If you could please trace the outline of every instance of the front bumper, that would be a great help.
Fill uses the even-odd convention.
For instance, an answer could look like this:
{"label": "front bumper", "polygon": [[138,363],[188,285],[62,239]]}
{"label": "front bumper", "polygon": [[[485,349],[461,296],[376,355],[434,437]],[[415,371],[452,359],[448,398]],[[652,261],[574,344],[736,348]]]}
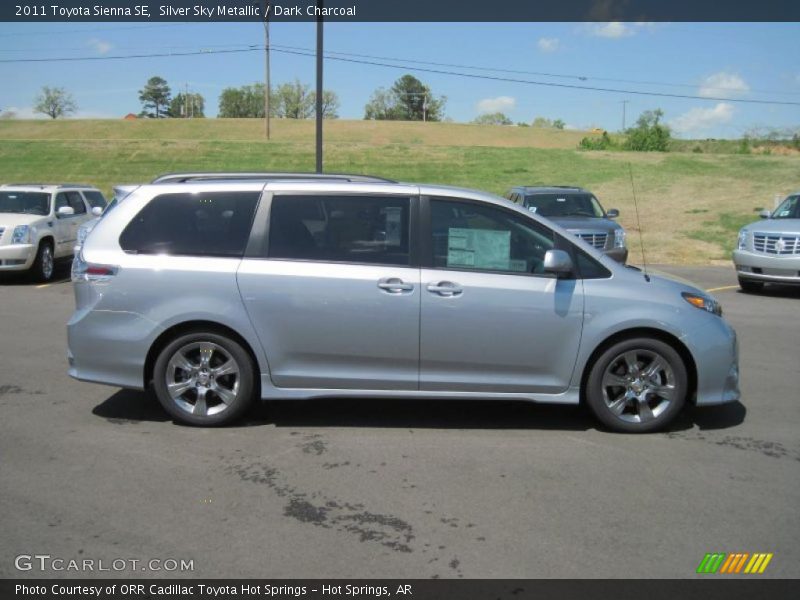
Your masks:
{"label": "front bumper", "polygon": [[783,256],[758,253],[745,250],[734,250],[733,255],[733,261],[739,278],[748,280],[786,284],[800,284],[800,256],[796,255]]}
{"label": "front bumper", "polygon": [[708,406],[734,402],[740,400],[739,377],[739,347],[736,332],[723,318],[717,318],[705,326],[694,331],[691,340],[685,339],[695,360],[698,378],[695,402],[696,406]]}
{"label": "front bumper", "polygon": [[32,265],[35,259],[36,253],[36,248],[30,244],[14,244],[10,245],[0,246],[0,271],[28,270]]}

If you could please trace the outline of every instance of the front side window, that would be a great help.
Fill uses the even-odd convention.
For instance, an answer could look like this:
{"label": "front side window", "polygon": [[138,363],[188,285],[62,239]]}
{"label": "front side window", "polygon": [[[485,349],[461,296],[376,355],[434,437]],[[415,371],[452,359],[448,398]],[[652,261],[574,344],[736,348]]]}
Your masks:
{"label": "front side window", "polygon": [[773,213],[773,218],[778,219],[790,218],[795,219],[800,218],[800,195],[794,195],[786,198]]}
{"label": "front side window", "polygon": [[39,215],[43,216],[49,214],[49,194],[38,192],[26,192],[4,191],[0,193],[0,213],[11,213]]}
{"label": "front side window", "polygon": [[101,192],[97,191],[83,191],[84,196],[89,203],[93,208],[98,207],[105,209],[107,205],[105,198]]}
{"label": "front side window", "polygon": [[512,273],[543,274],[544,257],[546,252],[554,247],[553,233],[545,227],[506,210],[483,204],[471,202],[431,199],[431,227],[434,268],[441,268],[507,272]]}
{"label": "front side window", "polygon": [[57,193],[55,201],[55,210],[57,213],[59,209],[63,207],[69,207],[70,205],[66,193]]}
{"label": "front side window", "polygon": [[409,241],[410,221],[410,199],[406,197],[372,196],[328,196],[276,195],[272,201],[269,230],[268,258],[377,264],[410,265]]}
{"label": "front side window", "polygon": [[75,214],[77,215],[86,213],[86,207],[82,197],[78,192],[67,192],[67,197],[68,205],[73,208]]}
{"label": "front side window", "polygon": [[593,195],[584,193],[553,193],[529,195],[525,197],[525,207],[538,214],[545,217],[604,217],[604,212],[599,202]]}
{"label": "front side window", "polygon": [[152,199],[127,226],[120,237],[120,246],[127,252],[142,254],[159,254],[193,256],[241,257],[246,247],[255,210],[260,192],[201,192],[187,193],[163,194]]}

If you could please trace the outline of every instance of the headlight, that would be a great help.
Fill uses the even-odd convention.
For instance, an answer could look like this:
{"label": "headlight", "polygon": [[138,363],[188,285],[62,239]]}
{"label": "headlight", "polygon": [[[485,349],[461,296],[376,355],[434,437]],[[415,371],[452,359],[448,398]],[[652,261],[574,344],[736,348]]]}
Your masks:
{"label": "headlight", "polygon": [[682,292],[682,297],[689,303],[696,308],[704,310],[718,316],[722,316],[722,309],[720,303],[714,299],[707,296],[686,292]]}
{"label": "headlight", "polygon": [[748,233],[747,230],[741,229],[738,235],[738,240],[737,247],[740,251],[746,249]]}
{"label": "headlight", "polygon": [[626,233],[624,229],[615,229],[614,246],[616,248],[625,248]]}
{"label": "headlight", "polygon": [[31,237],[31,227],[27,225],[22,225],[15,227],[13,233],[11,243],[14,244],[26,244],[30,243]]}

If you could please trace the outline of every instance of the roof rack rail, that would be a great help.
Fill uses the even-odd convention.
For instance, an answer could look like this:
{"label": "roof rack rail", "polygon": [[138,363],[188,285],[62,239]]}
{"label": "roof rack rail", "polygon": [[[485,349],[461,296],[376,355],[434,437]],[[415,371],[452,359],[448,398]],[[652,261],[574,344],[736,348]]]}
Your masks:
{"label": "roof rack rail", "polygon": [[177,183],[184,183],[204,181],[245,180],[312,180],[378,183],[398,183],[393,180],[375,176],[350,174],[326,173],[278,172],[193,172],[191,173],[171,173],[159,176],[150,183],[154,184]]}
{"label": "roof rack rail", "polygon": [[44,188],[45,187],[50,187],[63,188],[67,187],[86,188],[94,188],[95,186],[89,184],[71,183],[63,183],[59,184],[38,182],[14,182],[10,183],[0,184],[0,187],[22,187],[27,186]]}

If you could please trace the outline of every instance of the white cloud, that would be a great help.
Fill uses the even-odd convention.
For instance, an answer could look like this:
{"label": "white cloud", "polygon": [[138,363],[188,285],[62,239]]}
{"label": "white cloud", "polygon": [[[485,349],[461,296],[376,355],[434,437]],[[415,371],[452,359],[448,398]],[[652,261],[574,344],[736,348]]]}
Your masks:
{"label": "white cloud", "polygon": [[538,40],[537,45],[538,48],[541,52],[548,53],[556,52],[560,47],[560,40],[557,38],[553,38],[543,37]]}
{"label": "white cloud", "polygon": [[629,22],[611,21],[600,23],[587,23],[582,29],[590,35],[611,39],[618,39],[635,35],[640,31],[644,29],[652,30],[656,25],[651,22]]}
{"label": "white cloud", "polygon": [[723,71],[709,76],[704,79],[699,89],[698,94],[703,97],[726,96],[731,96],[742,95],[748,92],[750,89],[749,85],[737,74]]}
{"label": "white cloud", "polygon": [[718,125],[730,122],[733,118],[734,108],[730,103],[718,103],[712,108],[693,108],[672,120],[670,124],[677,132],[685,134],[698,133]]}
{"label": "white cloud", "polygon": [[479,113],[503,112],[513,110],[516,105],[516,98],[505,96],[497,96],[499,97],[482,99],[477,103],[476,108]]}
{"label": "white cloud", "polygon": [[90,47],[94,49],[97,53],[103,55],[108,53],[114,46],[109,42],[95,38],[91,38],[87,43]]}

